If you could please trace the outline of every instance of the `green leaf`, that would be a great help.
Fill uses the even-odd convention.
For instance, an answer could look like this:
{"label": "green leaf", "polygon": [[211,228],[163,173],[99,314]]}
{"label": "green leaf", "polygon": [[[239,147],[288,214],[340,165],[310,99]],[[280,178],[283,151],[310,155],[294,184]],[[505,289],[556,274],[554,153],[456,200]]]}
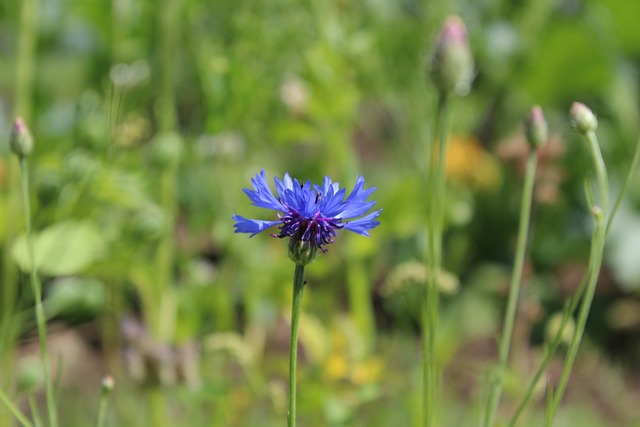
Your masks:
{"label": "green leaf", "polygon": [[[55,224],[33,235],[35,261],[40,272],[46,275],[55,276],[75,274],[81,271],[104,255],[106,247],[103,237],[96,225],[88,221],[75,221],[71,220]],[[30,271],[30,264],[26,246],[26,238],[24,234],[15,239],[12,249],[12,257],[23,271]]]}

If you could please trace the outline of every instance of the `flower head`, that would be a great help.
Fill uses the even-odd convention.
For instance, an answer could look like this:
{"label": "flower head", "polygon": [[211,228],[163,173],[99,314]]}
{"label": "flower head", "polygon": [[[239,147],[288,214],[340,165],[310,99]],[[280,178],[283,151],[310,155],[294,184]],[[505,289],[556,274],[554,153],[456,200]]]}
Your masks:
{"label": "flower head", "polygon": [[[364,177],[359,177],[354,188],[347,197],[345,188],[340,188],[338,183],[331,180],[327,175],[324,179],[322,185],[315,185],[308,181],[303,184],[285,174],[283,181],[274,176],[277,197],[273,195],[267,183],[264,169],[252,179],[253,190],[244,188],[244,191],[255,206],[278,211],[278,220],[269,221],[249,219],[233,214],[235,233],[250,233],[251,237],[273,226],[279,226],[280,232],[271,236],[282,238],[290,237],[290,254],[297,263],[308,263],[319,249],[324,252],[323,246],[333,242],[338,230],[343,228],[368,237],[368,231],[380,224],[374,219],[379,216],[381,209],[365,215],[377,202],[367,200],[375,188],[364,189]],[[296,252],[305,252],[306,255]]]}
{"label": "flower head", "polygon": [[454,93],[463,96],[469,92],[474,75],[474,62],[469,43],[468,34],[464,23],[458,16],[450,16],[446,20],[440,33],[433,53],[431,57],[430,72],[432,81],[441,94]]}
{"label": "flower head", "polygon": [[28,157],[31,153],[33,149],[33,139],[30,132],[23,119],[17,118],[14,122],[10,138],[10,147],[13,152],[20,157]]}

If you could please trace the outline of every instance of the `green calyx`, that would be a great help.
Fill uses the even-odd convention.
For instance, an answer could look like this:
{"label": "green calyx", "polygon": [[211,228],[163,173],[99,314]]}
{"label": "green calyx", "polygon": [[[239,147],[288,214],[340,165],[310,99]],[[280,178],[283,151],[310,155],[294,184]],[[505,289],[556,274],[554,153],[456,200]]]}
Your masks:
{"label": "green calyx", "polygon": [[307,241],[304,241],[294,236],[289,240],[289,255],[290,259],[294,261],[298,265],[304,266],[308,264],[313,261],[316,257],[318,252],[318,247],[314,245]]}

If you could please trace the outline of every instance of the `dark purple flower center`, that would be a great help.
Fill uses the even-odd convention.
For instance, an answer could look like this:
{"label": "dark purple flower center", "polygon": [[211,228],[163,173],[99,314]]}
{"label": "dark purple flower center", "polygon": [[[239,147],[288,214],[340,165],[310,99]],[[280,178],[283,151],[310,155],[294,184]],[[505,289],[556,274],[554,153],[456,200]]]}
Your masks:
{"label": "dark purple flower center", "polygon": [[339,223],[337,219],[323,217],[318,210],[311,218],[304,217],[296,210],[289,207],[285,215],[279,216],[282,221],[279,234],[273,234],[274,237],[282,238],[289,237],[309,243],[325,252],[322,246],[334,242],[333,238],[337,235],[336,229],[341,229],[344,225]]}

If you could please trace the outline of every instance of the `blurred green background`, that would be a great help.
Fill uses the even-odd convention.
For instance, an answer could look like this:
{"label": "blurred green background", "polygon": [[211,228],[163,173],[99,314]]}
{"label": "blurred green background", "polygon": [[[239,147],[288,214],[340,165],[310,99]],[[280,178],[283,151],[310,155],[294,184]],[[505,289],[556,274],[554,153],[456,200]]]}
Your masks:
{"label": "blurred green background", "polygon": [[[284,242],[266,235],[234,235],[231,214],[270,220],[269,213],[253,207],[241,190],[259,170],[319,182],[327,174],[347,188],[362,174],[383,212],[371,238],[342,234],[307,271],[299,370],[299,424],[306,426],[406,426],[420,423],[421,361],[418,315],[424,241],[425,185],[422,177],[435,95],[425,76],[425,64],[436,34],[447,14],[458,14],[466,21],[476,62],[476,76],[471,94],[456,100],[450,153],[447,162],[448,192],[445,267],[453,275],[443,297],[438,348],[444,365],[442,422],[448,427],[479,424],[502,316],[515,241],[522,172],[527,150],[520,123],[535,102],[543,107],[553,135],[541,155],[534,204],[532,234],[501,419],[512,413],[540,359],[548,322],[577,287],[586,263],[591,225],[581,188],[591,169],[588,153],[568,127],[567,112],[572,100],[584,102],[598,114],[600,139],[614,189],[625,179],[640,126],[640,2],[624,0],[514,0],[510,1],[326,0],[162,0],[0,1],[0,185],[0,385],[24,406],[28,393],[40,393],[32,294],[20,267],[25,265],[16,160],[8,154],[8,132],[15,115],[24,116],[36,139],[31,174],[36,250],[43,278],[51,348],[60,382],[62,426],[79,426],[95,420],[102,376],[112,373],[117,381],[107,420],[110,426],[282,426],[286,421],[289,317],[293,270]],[[635,177],[611,234],[586,337],[556,426],[640,426],[640,297],[640,188]],[[522,425],[541,426],[543,388]],[[558,381],[560,356],[547,373],[547,382]],[[17,425],[0,406],[0,427]]]}

